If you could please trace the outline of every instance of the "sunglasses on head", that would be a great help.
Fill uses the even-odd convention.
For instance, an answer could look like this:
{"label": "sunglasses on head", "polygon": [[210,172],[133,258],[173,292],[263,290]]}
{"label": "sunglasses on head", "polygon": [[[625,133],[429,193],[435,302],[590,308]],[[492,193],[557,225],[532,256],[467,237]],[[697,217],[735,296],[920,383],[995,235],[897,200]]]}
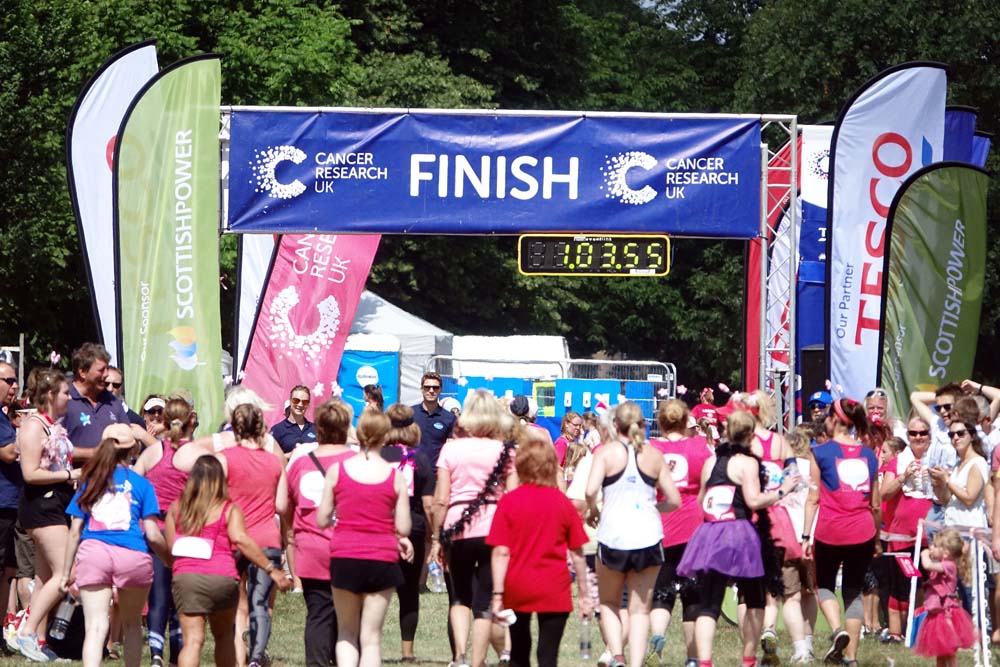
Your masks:
{"label": "sunglasses on head", "polygon": [[116,389],[118,389],[122,387],[123,382],[118,382],[108,381],[105,383],[107,387],[111,388],[112,387]]}
{"label": "sunglasses on head", "polygon": [[885,390],[880,388],[877,388],[870,391],[866,394],[865,398],[877,397],[886,398],[887,394]]}
{"label": "sunglasses on head", "polygon": [[913,437],[925,437],[929,435],[929,430],[908,430],[907,432],[908,436]]}
{"label": "sunglasses on head", "polygon": [[310,399],[290,398],[290,404],[294,406],[298,406],[300,405],[304,407],[310,405]]}
{"label": "sunglasses on head", "polygon": [[8,386],[12,386],[17,383],[17,378],[15,377],[6,377],[4,378],[0,378],[3,382],[5,382]]}
{"label": "sunglasses on head", "polygon": [[963,437],[968,434],[968,429],[960,429],[958,430],[950,431],[949,434],[950,438],[954,439],[955,437],[959,437],[959,438]]}
{"label": "sunglasses on head", "polygon": [[425,391],[440,391],[441,389],[441,385],[422,385],[422,389]]}

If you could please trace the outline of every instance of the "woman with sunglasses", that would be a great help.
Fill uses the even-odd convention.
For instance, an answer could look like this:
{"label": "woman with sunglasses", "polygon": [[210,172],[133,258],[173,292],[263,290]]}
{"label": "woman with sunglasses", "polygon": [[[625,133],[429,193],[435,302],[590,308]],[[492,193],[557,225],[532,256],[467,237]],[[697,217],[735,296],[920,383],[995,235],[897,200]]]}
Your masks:
{"label": "woman with sunglasses", "polygon": [[310,390],[302,385],[297,385],[291,390],[286,418],[274,425],[271,429],[271,433],[285,454],[289,454],[300,444],[307,444],[314,445],[316,441],[316,434],[314,426],[305,416],[310,404],[311,397]]}
{"label": "woman with sunglasses", "polygon": [[140,416],[145,423],[147,432],[156,437],[160,437],[167,428],[164,415],[166,403],[162,395],[158,394],[150,394],[145,400],[142,405]]}
{"label": "woman with sunglasses", "polygon": [[935,495],[944,507],[944,522],[946,526],[987,527],[986,514],[985,493],[989,478],[989,466],[986,461],[984,448],[973,422],[952,420],[949,426],[949,435],[958,457],[958,465],[950,471],[940,467],[933,468],[929,471]]}
{"label": "woman with sunglasses", "polygon": [[[842,398],[834,401],[825,425],[831,440],[812,449],[817,466],[811,468],[812,484],[805,510],[805,531],[802,536],[805,557],[814,559],[820,607],[833,632],[831,639],[832,645],[825,655],[825,663],[857,666],[856,654],[864,616],[862,596],[866,571],[876,551],[878,527],[880,523],[880,496],[877,481],[878,463],[877,454],[863,443],[869,423],[862,405],[856,401]],[[834,592],[840,567],[843,567],[841,586],[846,619],[842,627],[840,605]],[[822,518],[812,529],[818,509]]]}
{"label": "woman with sunglasses", "polygon": [[[899,454],[883,474],[880,486],[880,494],[884,502],[897,501],[890,521],[887,525],[887,532],[896,536],[912,538],[908,540],[889,540],[888,547],[891,552],[912,551],[919,521],[926,516],[931,506],[931,492],[926,456],[930,446],[930,425],[920,417],[913,417],[907,427],[908,447]],[[885,640],[890,643],[901,643],[903,630],[908,610],[910,580],[893,557],[889,562],[889,569],[888,635]]]}
{"label": "woman with sunglasses", "polygon": [[581,415],[573,411],[567,411],[564,415],[561,424],[560,436],[553,442],[556,452],[557,458],[561,468],[565,466],[567,450],[569,450],[571,443],[576,443],[580,441],[583,430],[583,420]]}

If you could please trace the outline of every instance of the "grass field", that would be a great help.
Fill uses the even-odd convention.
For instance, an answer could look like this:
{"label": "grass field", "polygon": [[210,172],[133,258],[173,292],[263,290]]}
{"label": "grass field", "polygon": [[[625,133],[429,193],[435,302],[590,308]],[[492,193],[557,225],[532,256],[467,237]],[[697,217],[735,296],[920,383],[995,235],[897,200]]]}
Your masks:
{"label": "grass field", "polygon": [[[274,627],[269,648],[275,667],[297,667],[304,664],[304,651],[302,633],[305,615],[305,606],[301,595],[288,594],[279,596],[274,614]],[[422,665],[447,665],[450,659],[446,628],[447,598],[445,594],[423,594],[421,598],[421,617],[415,644],[416,654]],[[871,639],[862,640],[859,662],[864,667],[903,667],[933,664],[933,662],[916,656],[903,646],[884,646]],[[592,634],[592,661],[580,661],[578,649],[578,618],[571,617],[561,646],[560,665],[568,667],[594,665],[603,648],[596,625]],[[715,665],[737,667],[740,663],[739,636],[736,628],[722,622],[716,640]],[[398,626],[398,608],[394,599],[386,620],[383,647],[383,664],[399,664],[400,650]],[[685,657],[679,626],[670,628],[663,666],[681,667]],[[779,633],[781,642],[780,655],[785,665],[792,654],[787,634]],[[29,665],[34,664],[19,657],[0,658],[0,665]],[[959,664],[965,666],[974,664],[971,650],[959,655]],[[821,656],[828,646],[828,639],[817,637],[816,649]],[[212,665],[211,643],[209,641],[202,659],[204,665]],[[494,665],[497,656],[491,653],[487,661]],[[143,665],[149,665],[148,654],[143,660]],[[994,664],[999,664],[994,654]]]}

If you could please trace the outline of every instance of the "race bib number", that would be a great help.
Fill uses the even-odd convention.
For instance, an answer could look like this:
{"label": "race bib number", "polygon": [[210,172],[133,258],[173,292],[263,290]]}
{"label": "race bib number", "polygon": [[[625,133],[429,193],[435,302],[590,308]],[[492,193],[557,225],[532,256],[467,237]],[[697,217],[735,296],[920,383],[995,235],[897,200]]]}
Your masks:
{"label": "race bib number", "polygon": [[840,485],[839,491],[851,491],[865,493],[869,493],[871,488],[868,464],[863,459],[857,458],[850,459],[838,459],[836,464]]}
{"label": "race bib number", "polygon": [[663,455],[664,461],[667,466],[675,485],[679,489],[686,488],[690,485],[688,480],[689,468],[688,462],[686,458],[676,453],[667,453]]}
{"label": "race bib number", "polygon": [[709,522],[723,521],[735,519],[735,514],[733,508],[736,487],[731,485],[721,485],[709,488],[706,492],[703,499],[703,510]]}
{"label": "race bib number", "polygon": [[301,497],[310,501],[313,505],[317,506],[321,500],[325,482],[325,475],[318,470],[313,470],[302,475],[299,482],[299,493]]}
{"label": "race bib number", "polygon": [[784,477],[783,468],[772,461],[763,461],[762,466],[765,473],[766,482],[763,490],[766,492],[776,491],[781,486]]}
{"label": "race bib number", "polygon": [[95,531],[127,531],[131,523],[131,495],[130,490],[107,493],[92,507],[88,530]]}

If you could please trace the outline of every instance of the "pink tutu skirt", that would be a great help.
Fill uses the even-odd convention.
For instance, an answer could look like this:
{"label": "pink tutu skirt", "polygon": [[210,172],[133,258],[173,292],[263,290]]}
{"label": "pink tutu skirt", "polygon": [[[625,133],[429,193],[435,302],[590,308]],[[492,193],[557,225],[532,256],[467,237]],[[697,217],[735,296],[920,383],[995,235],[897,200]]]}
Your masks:
{"label": "pink tutu skirt", "polygon": [[977,633],[970,616],[962,607],[948,605],[944,610],[929,612],[920,627],[914,649],[916,654],[926,657],[938,657],[955,655],[959,649],[972,647],[977,639]]}

